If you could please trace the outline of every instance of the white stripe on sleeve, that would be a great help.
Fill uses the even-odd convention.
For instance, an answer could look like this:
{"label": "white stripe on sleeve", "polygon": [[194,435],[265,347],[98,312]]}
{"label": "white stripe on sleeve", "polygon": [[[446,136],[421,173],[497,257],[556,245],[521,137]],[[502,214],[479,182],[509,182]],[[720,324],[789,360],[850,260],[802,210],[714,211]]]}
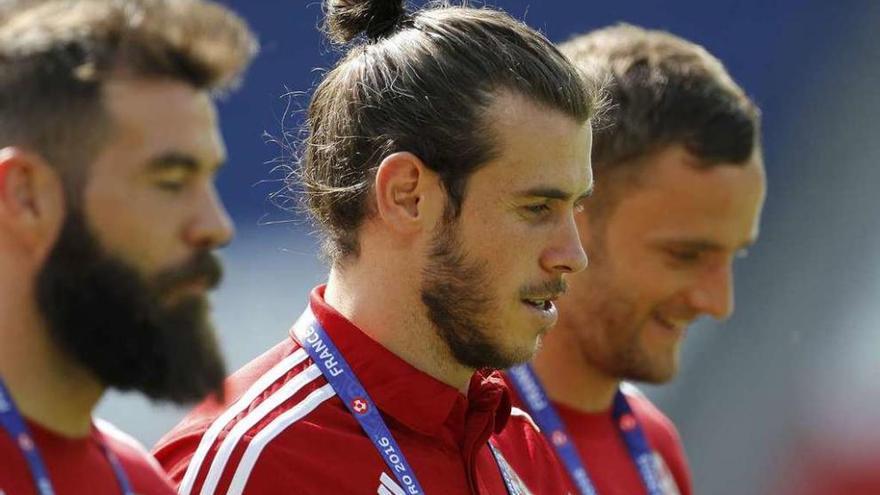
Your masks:
{"label": "white stripe on sleeve", "polygon": [[245,393],[245,394],[214,421],[204,434],[190,462],[178,491],[179,495],[190,495],[196,478],[211,447],[225,427],[237,416],[242,412],[260,395],[264,393],[266,389],[285,374],[304,361],[307,357],[306,351],[300,348],[275,365],[258,379]]}
{"label": "white stripe on sleeve", "polygon": [[234,449],[246,433],[275,409],[293,396],[306,385],[321,376],[320,368],[313,364],[299,373],[270,395],[236,424],[225,437],[215,455],[199,495],[213,495],[230,457]]}
{"label": "white stripe on sleeve", "polygon": [[225,495],[240,495],[243,491],[253,468],[266,445],[287,428],[317,408],[320,404],[336,395],[331,385],[328,383],[312,392],[298,404],[276,418],[257,433],[251,440],[237,467],[228,491]]}

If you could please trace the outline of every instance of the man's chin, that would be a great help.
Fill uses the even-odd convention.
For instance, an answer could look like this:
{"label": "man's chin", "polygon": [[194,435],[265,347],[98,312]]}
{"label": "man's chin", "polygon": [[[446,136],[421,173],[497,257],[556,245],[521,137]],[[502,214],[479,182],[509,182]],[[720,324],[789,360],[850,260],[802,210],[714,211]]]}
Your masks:
{"label": "man's chin", "polygon": [[225,365],[217,343],[215,330],[208,313],[208,298],[202,294],[192,294],[165,301],[162,297],[154,297],[152,310],[145,307],[140,309],[153,315],[148,324],[136,325],[129,328],[129,333],[136,346],[117,344],[117,352],[90,356],[92,360],[84,364],[98,371],[105,384],[113,388],[141,392],[151,399],[161,401],[169,401],[180,405],[195,403],[219,389],[225,376]]}
{"label": "man's chin", "polygon": [[519,365],[532,360],[541,349],[543,346],[544,335],[551,329],[547,328],[540,332],[531,343],[531,345],[524,347],[524,349],[518,357],[520,360]]}
{"label": "man's chin", "polygon": [[633,381],[657,385],[662,385],[668,383],[674,379],[678,372],[678,366],[676,362],[675,364],[668,364],[660,366],[655,366],[638,370],[633,370],[624,374],[622,378],[629,381]]}
{"label": "man's chin", "polygon": [[496,367],[498,369],[505,369],[522,364],[526,363],[532,360],[541,346],[542,342],[542,335],[538,335],[537,337],[521,345],[509,348],[496,354],[501,357],[500,361]]}

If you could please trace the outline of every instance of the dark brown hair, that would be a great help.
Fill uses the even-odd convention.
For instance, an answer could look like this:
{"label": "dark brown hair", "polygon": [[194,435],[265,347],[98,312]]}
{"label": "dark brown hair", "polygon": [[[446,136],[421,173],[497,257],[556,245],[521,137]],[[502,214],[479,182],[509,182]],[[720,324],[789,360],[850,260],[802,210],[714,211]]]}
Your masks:
{"label": "dark brown hair", "polygon": [[256,41],[243,20],[222,6],[204,0],[20,0],[11,2],[0,9],[0,146],[24,146],[38,153],[66,175],[68,187],[94,157],[112,127],[102,105],[102,84],[112,77],[168,78],[182,81],[200,89],[215,92],[229,88],[236,83],[256,51]]}
{"label": "dark brown hair", "polygon": [[748,162],[759,143],[760,111],[730,76],[720,61],[700,46],[663,31],[649,30],[626,24],[621,24],[588,33],[560,45],[560,49],[578,66],[607,81],[605,88],[608,105],[603,113],[602,122],[594,128],[592,160],[600,188],[606,170],[617,169],[619,165],[638,163],[636,159],[672,144],[681,144],[705,166],[723,163],[741,164]]}
{"label": "dark brown hair", "polygon": [[457,216],[470,174],[498,154],[485,112],[500,91],[512,92],[585,123],[594,112],[593,91],[573,65],[542,35],[498,10],[441,5],[408,14],[400,0],[328,0],[326,30],[333,41],[349,45],[349,51],[318,86],[309,108],[308,132],[299,175],[305,190],[305,204],[325,235],[325,254],[333,263],[358,253],[358,229],[371,211],[367,200],[376,168],[387,155],[400,151],[411,151],[440,176],[449,197],[450,212]]}

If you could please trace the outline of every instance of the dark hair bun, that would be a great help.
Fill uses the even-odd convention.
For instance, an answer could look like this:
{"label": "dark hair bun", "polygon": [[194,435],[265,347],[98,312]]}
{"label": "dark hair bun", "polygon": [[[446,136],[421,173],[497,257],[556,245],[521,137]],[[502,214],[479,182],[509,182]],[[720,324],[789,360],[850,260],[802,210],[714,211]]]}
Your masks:
{"label": "dark hair bun", "polygon": [[375,40],[393,33],[400,23],[407,16],[403,0],[326,0],[326,28],[327,34],[331,40],[340,43],[348,43],[362,33],[370,40]]}

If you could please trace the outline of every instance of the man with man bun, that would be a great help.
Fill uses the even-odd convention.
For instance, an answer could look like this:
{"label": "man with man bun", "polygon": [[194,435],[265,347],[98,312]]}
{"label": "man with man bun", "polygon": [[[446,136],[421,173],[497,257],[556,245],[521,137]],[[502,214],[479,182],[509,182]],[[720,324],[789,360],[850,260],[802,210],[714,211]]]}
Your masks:
{"label": "man with man bun", "polygon": [[591,190],[590,119],[597,103],[580,73],[543,36],[499,11],[446,6],[408,12],[398,0],[332,0],[326,4],[326,28],[334,41],[347,45],[348,53],[322,80],[310,103],[303,159],[298,172],[307,207],[324,236],[324,254],[330,263],[329,281],[312,292],[308,306],[285,340],[226,380],[226,404],[203,403],[159,443],[154,453],[178,483],[180,494],[372,493],[387,494],[566,494],[565,482],[549,447],[526,415],[510,406],[510,394],[497,370],[527,361],[556,319],[555,299],[565,290],[565,279],[587,264],[573,217]]}
{"label": "man with man bun", "polygon": [[241,18],[215,3],[198,0],[45,0],[6,2],[0,10],[0,384],[0,495],[62,495],[173,494],[173,488],[159,466],[137,442],[91,414],[107,388],[138,391],[154,399],[190,404],[220,390],[225,372],[208,315],[206,292],[220,281],[220,266],[212,251],[230,240],[233,229],[214,187],[214,175],[226,156],[211,95],[234,85],[257,49],[255,39]]}
{"label": "man with man bun", "polygon": [[690,475],[678,433],[670,420],[625,380],[665,383],[677,372],[680,346],[688,325],[701,314],[724,320],[733,310],[732,262],[756,240],[765,192],[764,174],[759,139],[759,112],[715,57],[699,46],[668,33],[619,24],[575,38],[559,47],[579,66],[607,77],[608,111],[594,133],[592,157],[599,188],[578,220],[582,243],[592,259],[590,268],[571,277],[570,291],[559,301],[560,324],[547,338],[533,365],[514,368],[507,375],[523,404],[555,448],[577,493],[606,495],[691,494]]}

